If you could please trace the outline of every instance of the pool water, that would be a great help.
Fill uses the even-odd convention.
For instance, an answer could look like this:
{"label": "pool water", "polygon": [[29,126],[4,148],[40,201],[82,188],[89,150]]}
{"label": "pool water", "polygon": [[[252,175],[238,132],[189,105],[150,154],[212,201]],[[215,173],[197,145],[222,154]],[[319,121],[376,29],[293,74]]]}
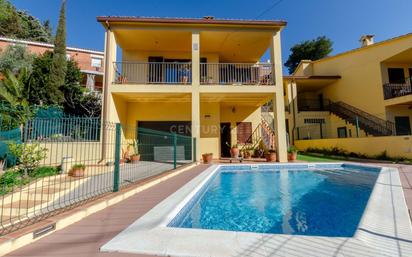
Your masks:
{"label": "pool water", "polygon": [[201,194],[189,204],[183,208],[171,226],[175,227],[265,233],[343,237],[350,237],[354,235],[365,208],[379,172],[375,171],[347,168],[338,169],[260,170],[256,171],[234,170],[219,170],[204,187]]}

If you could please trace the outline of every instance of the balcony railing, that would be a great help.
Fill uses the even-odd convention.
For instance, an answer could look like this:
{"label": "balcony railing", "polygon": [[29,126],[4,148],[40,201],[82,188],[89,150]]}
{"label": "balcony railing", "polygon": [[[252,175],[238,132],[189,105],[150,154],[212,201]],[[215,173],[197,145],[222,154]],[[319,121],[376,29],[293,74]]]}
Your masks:
{"label": "balcony railing", "polygon": [[402,81],[397,82],[399,83],[387,83],[383,85],[384,94],[384,98],[385,100],[403,96],[412,94],[412,77],[408,77],[410,78],[406,78]]}
{"label": "balcony railing", "polygon": [[114,65],[114,83],[119,84],[171,84],[190,85],[192,78],[191,63],[180,63],[172,62],[174,63],[160,62],[116,62]]}
{"label": "balcony railing", "polygon": [[266,63],[262,64],[250,63],[200,63],[200,83],[203,85],[274,85],[274,82],[272,70],[273,65]]}

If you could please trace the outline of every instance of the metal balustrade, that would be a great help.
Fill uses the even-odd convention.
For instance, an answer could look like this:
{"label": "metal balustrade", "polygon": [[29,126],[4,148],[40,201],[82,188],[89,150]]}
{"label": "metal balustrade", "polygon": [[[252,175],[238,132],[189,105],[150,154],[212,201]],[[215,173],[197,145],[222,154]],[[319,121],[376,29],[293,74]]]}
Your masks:
{"label": "metal balustrade", "polygon": [[412,77],[408,77],[410,78],[406,78],[402,81],[400,81],[396,83],[387,83],[383,85],[384,94],[384,98],[385,100],[403,96],[412,94]]}
{"label": "metal balustrade", "polygon": [[269,63],[200,63],[200,83],[203,85],[274,85],[273,68],[272,70],[273,65]]}
{"label": "metal balustrade", "polygon": [[114,62],[114,79],[113,83],[120,84],[173,84],[190,85],[192,80],[192,67],[191,63],[181,63],[175,62],[171,63],[167,62]]}

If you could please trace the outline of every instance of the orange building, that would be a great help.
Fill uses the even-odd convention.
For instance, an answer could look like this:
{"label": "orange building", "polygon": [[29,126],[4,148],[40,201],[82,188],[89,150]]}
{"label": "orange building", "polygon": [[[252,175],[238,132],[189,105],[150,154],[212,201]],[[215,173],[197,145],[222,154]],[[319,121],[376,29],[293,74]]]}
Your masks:
{"label": "orange building", "polygon": [[[91,90],[102,90],[102,85],[104,70],[104,52],[97,51],[79,48],[67,47],[67,58],[76,61],[80,69],[83,74],[83,79],[82,84]],[[53,51],[53,45],[45,43],[21,40],[12,39],[10,38],[0,37],[0,52],[4,51],[9,45],[13,45],[18,44],[26,46],[28,51],[34,54],[38,55],[42,54],[47,51]]]}

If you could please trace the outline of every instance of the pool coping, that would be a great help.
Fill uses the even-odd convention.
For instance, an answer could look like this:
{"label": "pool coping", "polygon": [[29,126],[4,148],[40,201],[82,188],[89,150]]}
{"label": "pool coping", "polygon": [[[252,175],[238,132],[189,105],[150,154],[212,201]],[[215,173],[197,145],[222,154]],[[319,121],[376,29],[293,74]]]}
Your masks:
{"label": "pool coping", "polygon": [[314,256],[335,256],[340,254],[350,256],[395,256],[412,255],[412,231],[408,211],[403,193],[399,174],[397,169],[373,165],[357,164],[342,162],[338,163],[302,164],[259,164],[258,166],[267,165],[285,167],[325,167],[346,165],[377,168],[381,170],[354,237],[330,237],[275,234],[264,234],[244,232],[175,228],[167,226],[174,217],[221,166],[234,166],[238,168],[242,166],[253,166],[253,164],[238,164],[214,165],[200,174],[155,207],[107,243],[101,247],[101,251],[110,252],[136,253],[169,256],[271,256],[275,255]]}

